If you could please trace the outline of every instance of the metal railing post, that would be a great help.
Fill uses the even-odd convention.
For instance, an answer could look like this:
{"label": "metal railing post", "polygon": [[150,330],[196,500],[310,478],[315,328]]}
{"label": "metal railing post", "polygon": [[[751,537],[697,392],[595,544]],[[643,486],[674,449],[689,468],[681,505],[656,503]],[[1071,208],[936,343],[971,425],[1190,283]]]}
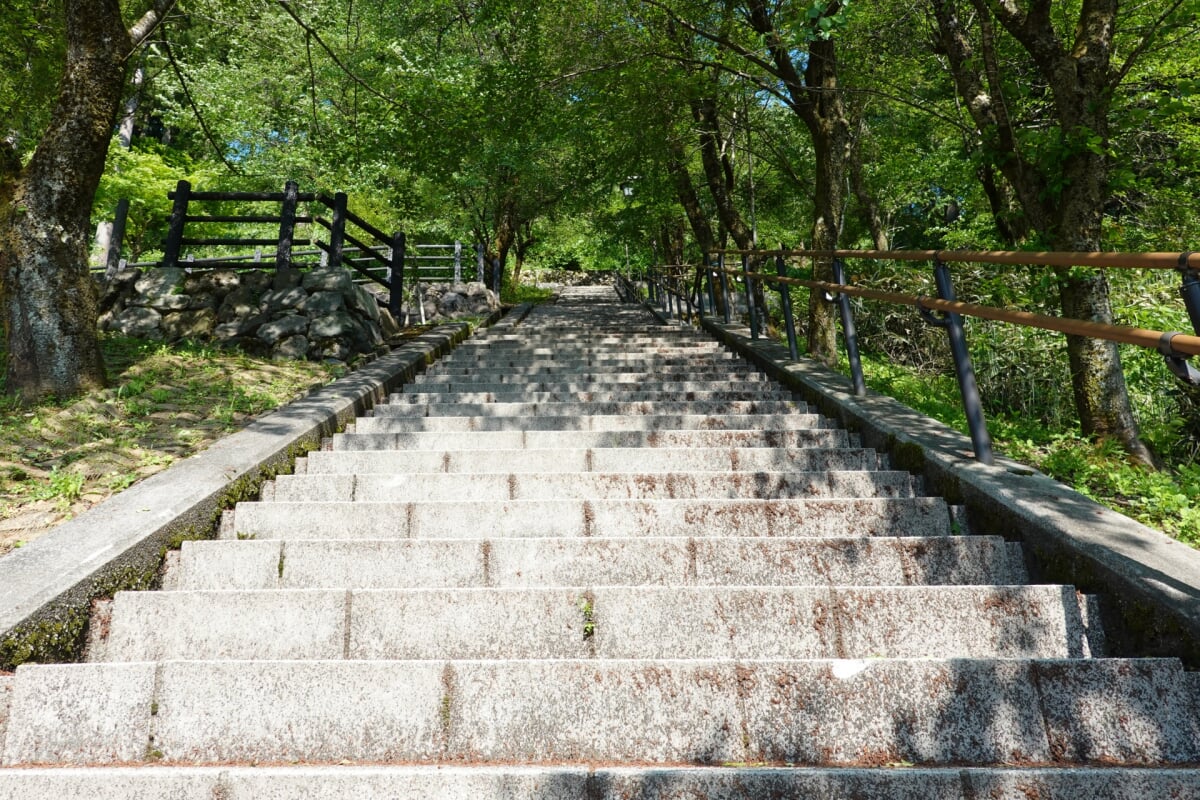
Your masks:
{"label": "metal railing post", "polygon": [[759,330],[759,323],[757,309],[754,297],[754,285],[749,275],[749,258],[748,254],[742,254],[741,263],[746,297],[749,325],[752,339],[758,339],[760,335]]}
{"label": "metal railing post", "polygon": [[724,323],[728,325],[731,323],[731,307],[732,303],[729,285],[728,275],[725,270],[725,254],[721,252],[718,256],[718,266],[724,304],[724,311],[723,315]]}
{"label": "metal railing post", "polygon": [[[945,312],[943,322],[947,331],[976,460],[989,465],[993,464],[992,446],[967,345],[961,315],[951,312]],[[948,267],[939,259],[935,263],[935,281],[940,299],[952,302],[957,301]]]}
{"label": "metal railing post", "polygon": [[[780,294],[790,358],[794,361],[799,359],[798,345],[790,288],[788,284],[780,282],[779,287]],[[782,255],[777,255],[776,260],[776,273],[781,278],[786,277],[787,271],[785,261]]]}
{"label": "metal railing post", "polygon": [[1181,294],[1190,320],[1196,335],[1200,336],[1200,270],[1189,267],[1189,258],[1194,253],[1188,252],[1180,255],[1179,268],[1182,275]]}
{"label": "metal railing post", "polygon": [[401,313],[403,286],[403,276],[406,252],[406,235],[402,232],[394,232],[392,239],[392,249],[389,267],[389,298],[388,307],[391,314],[398,319]]}
{"label": "metal railing post", "polygon": [[709,298],[709,305],[710,313],[715,316],[717,312],[718,308],[716,292],[714,281],[715,274],[711,265],[708,259],[708,254],[704,255],[704,268],[707,280],[707,287]]}
{"label": "metal railing post", "polygon": [[298,183],[289,180],[285,184],[281,208],[279,233],[275,261],[275,289],[282,289],[288,280],[287,276],[292,268],[292,248],[298,199]]}
{"label": "metal railing post", "polygon": [[163,267],[177,267],[181,246],[191,190],[190,182],[181,179],[177,184],[176,190],[168,196],[174,201],[170,217],[167,236],[164,244]]}
{"label": "metal railing post", "polygon": [[[853,314],[849,296],[844,293],[839,292],[838,301],[842,321],[843,333],[855,396],[862,397],[866,395],[866,389]],[[833,274],[834,282],[840,285],[846,285],[846,279],[844,265],[841,259],[835,258],[833,262]]]}

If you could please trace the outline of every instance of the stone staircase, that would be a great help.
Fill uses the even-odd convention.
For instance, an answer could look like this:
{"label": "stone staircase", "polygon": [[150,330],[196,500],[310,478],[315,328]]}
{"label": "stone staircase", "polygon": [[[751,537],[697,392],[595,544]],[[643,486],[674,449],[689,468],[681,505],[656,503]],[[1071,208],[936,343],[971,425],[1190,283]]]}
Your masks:
{"label": "stone staircase", "polygon": [[238,504],[216,541],[186,542],[160,593],[121,593],[96,617],[89,663],[24,667],[0,681],[0,798],[489,798],[979,798],[1200,797],[1200,683],[1174,659],[1103,659],[1104,640],[1089,599],[1068,586],[1029,585],[1020,549],[995,536],[959,536],[943,499],[923,496],[919,482],[817,415],[701,334],[660,324],[607,289],[575,289],[553,303],[484,331],[265,490],[262,502]]}

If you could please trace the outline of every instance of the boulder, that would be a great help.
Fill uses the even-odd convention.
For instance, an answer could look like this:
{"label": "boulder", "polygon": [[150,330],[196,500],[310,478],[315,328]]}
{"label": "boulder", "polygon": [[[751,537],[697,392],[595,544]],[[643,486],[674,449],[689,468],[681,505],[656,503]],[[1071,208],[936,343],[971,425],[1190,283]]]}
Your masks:
{"label": "boulder", "polygon": [[302,275],[297,269],[284,269],[275,271],[272,278],[271,287],[276,290],[284,290],[302,286]]}
{"label": "boulder", "polygon": [[377,323],[379,317],[379,305],[375,294],[360,285],[352,284],[351,288],[344,293],[348,306],[355,311]]}
{"label": "boulder", "polygon": [[304,335],[293,335],[278,341],[271,350],[271,358],[277,360],[300,360],[306,358],[310,344]]}
{"label": "boulder", "polygon": [[188,306],[189,310],[211,309],[215,312],[221,300],[220,296],[215,291],[195,294],[190,294],[190,302]]}
{"label": "boulder", "polygon": [[388,309],[380,308],[380,324],[381,332],[384,337],[389,339],[399,334],[402,331],[399,325]]}
{"label": "boulder", "polygon": [[183,339],[207,339],[212,335],[217,319],[215,309],[200,309],[184,311],[170,314],[164,316],[161,324],[164,335],[168,341]]}
{"label": "boulder", "polygon": [[309,327],[309,335],[313,340],[334,339],[348,339],[357,340],[363,338],[362,325],[350,314],[344,310],[340,310],[313,320]]}
{"label": "boulder", "polygon": [[119,313],[126,307],[128,299],[134,294],[137,281],[141,278],[142,272],[139,268],[127,267],[118,271],[106,280],[102,281],[98,309],[100,313],[110,312],[114,315]]}
{"label": "boulder", "polygon": [[229,322],[248,317],[259,315],[259,294],[253,287],[243,284],[225,297],[218,310],[218,318],[220,322]]}
{"label": "boulder", "polygon": [[152,309],[140,306],[131,306],[113,318],[111,325],[113,329],[127,336],[155,340],[160,340],[164,337],[161,325],[162,315]]}
{"label": "boulder", "polygon": [[[136,293],[147,298],[179,293],[182,284],[186,278],[187,274],[182,268],[158,268],[148,270],[135,282],[134,287]],[[150,301],[143,305],[153,305]]]}
{"label": "boulder", "polygon": [[318,291],[308,296],[297,308],[308,316],[315,318],[322,317],[342,309],[345,305],[345,296],[339,292],[329,291]]}
{"label": "boulder", "polygon": [[309,319],[301,315],[290,314],[260,326],[257,332],[258,338],[267,343],[273,345],[283,339],[305,333],[309,327]]}
{"label": "boulder", "polygon": [[444,294],[440,299],[438,303],[438,312],[444,316],[451,316],[463,312],[467,307],[467,298],[461,294],[451,291]]}
{"label": "boulder", "polygon": [[240,285],[250,289],[256,296],[261,294],[272,285],[273,277],[273,272],[258,270],[248,272],[240,273]]}
{"label": "boulder", "polygon": [[325,267],[312,270],[303,275],[303,288],[310,292],[335,291],[346,295],[354,285],[349,271],[342,267],[332,268]]}
{"label": "boulder", "polygon": [[241,281],[239,274],[232,270],[223,269],[189,274],[183,284],[183,293],[194,296],[201,295],[207,296],[224,295],[241,286]]}
{"label": "boulder", "polygon": [[347,362],[352,357],[354,352],[348,344],[339,340],[328,340],[313,348],[309,353],[310,357],[319,360],[342,362]]}
{"label": "boulder", "polygon": [[236,339],[248,336],[269,320],[263,315],[241,317],[216,325],[213,330],[213,338],[222,343],[229,343]]}
{"label": "boulder", "polygon": [[307,292],[299,286],[285,289],[273,289],[263,294],[259,302],[259,308],[265,313],[271,314],[286,309],[294,309],[306,300],[308,296]]}
{"label": "boulder", "polygon": [[139,304],[143,304],[160,312],[182,311],[190,307],[192,299],[189,295],[178,293],[165,293],[163,294],[146,294],[138,298]]}

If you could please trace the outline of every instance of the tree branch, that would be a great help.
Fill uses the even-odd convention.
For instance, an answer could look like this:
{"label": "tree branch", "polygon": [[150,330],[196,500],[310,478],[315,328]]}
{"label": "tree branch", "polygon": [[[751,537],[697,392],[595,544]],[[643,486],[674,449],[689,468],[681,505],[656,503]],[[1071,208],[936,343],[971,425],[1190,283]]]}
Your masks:
{"label": "tree branch", "polygon": [[153,5],[128,31],[133,46],[131,50],[137,50],[163,22],[166,16],[175,4],[177,0],[155,0]]}
{"label": "tree branch", "polygon": [[383,94],[368,83],[347,67],[316,30],[302,20],[293,9],[289,0],[276,0],[278,4],[296,23],[307,34],[312,37],[341,71],[349,77],[352,81],[374,97],[392,106],[401,108],[440,128],[442,126],[421,112],[411,108],[401,101]]}
{"label": "tree branch", "polygon": [[1126,78],[1137,62],[1150,48],[1160,31],[1167,21],[1179,8],[1183,4],[1183,0],[1174,0],[1162,14],[1152,23],[1148,32],[1143,35],[1125,60],[1115,72],[1109,85],[1109,89],[1115,89]]}
{"label": "tree branch", "polygon": [[239,171],[227,158],[223,148],[219,145],[194,100],[181,69],[174,56],[169,42],[164,41],[163,45],[168,61],[174,72],[187,101],[203,131],[207,140],[217,155],[230,172],[238,173]]}

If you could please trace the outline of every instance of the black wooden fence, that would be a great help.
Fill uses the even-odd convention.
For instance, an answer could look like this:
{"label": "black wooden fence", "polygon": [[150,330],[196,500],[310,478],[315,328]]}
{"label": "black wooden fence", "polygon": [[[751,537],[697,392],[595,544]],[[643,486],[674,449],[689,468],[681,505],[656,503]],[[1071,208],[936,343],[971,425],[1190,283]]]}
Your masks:
{"label": "black wooden fence", "polygon": [[[187,266],[194,269],[245,268],[252,257],[223,255],[198,259],[193,252],[185,261],[180,258],[184,248],[274,247],[274,269],[280,273],[317,265],[303,259],[323,253],[328,266],[345,266],[388,291],[387,306],[393,315],[400,314],[405,258],[405,236],[403,232],[385,233],[348,209],[347,194],[339,192],[332,196],[300,192],[296,183],[288,181],[283,192],[194,192],[187,181],[179,181],[175,190],[167,195],[173,202],[161,267]],[[196,226],[214,225],[278,225],[278,235],[274,237],[207,236],[194,233]],[[230,201],[261,203],[279,207],[266,214],[231,214],[193,213],[193,203],[213,203]],[[302,224],[319,226],[328,231],[328,243],[312,237],[296,238],[296,226]],[[317,204],[330,210],[329,218],[299,214],[301,203]],[[380,277],[368,269],[368,265],[383,265],[387,277]],[[297,250],[306,246],[317,250]]]}

